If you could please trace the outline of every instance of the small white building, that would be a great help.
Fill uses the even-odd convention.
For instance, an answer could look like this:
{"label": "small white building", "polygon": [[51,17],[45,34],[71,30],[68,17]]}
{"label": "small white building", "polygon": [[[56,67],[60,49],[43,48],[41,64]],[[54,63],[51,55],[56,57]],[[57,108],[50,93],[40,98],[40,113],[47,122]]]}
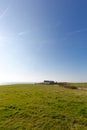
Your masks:
{"label": "small white building", "polygon": [[54,81],[44,80],[44,84],[55,84],[55,82]]}

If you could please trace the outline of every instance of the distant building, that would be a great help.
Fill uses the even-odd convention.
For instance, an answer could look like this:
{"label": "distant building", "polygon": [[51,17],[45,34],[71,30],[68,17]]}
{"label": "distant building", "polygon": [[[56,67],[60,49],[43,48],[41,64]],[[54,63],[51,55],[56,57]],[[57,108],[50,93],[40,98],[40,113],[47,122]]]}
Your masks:
{"label": "distant building", "polygon": [[44,80],[44,84],[55,84],[55,82],[54,81]]}

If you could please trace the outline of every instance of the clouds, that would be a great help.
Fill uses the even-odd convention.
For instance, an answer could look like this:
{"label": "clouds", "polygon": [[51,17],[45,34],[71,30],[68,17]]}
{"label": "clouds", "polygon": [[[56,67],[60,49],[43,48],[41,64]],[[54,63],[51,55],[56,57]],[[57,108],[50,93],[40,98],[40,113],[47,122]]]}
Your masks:
{"label": "clouds", "polygon": [[0,32],[0,48],[7,45],[11,45],[15,43],[16,42],[20,42],[20,39],[25,37],[22,36],[26,36],[26,33],[28,33],[23,31],[18,33],[16,32],[17,33],[12,32],[14,33],[6,33],[2,35]]}
{"label": "clouds", "polygon": [[22,36],[26,34],[28,32],[21,31],[23,32],[15,33],[11,33],[13,34],[9,33],[2,35],[0,33],[0,45],[1,43],[2,42],[9,42],[10,41],[19,39],[19,36]]}
{"label": "clouds", "polygon": [[87,28],[83,29],[77,30],[70,32],[67,33],[68,36],[79,33],[87,32]]}
{"label": "clouds", "polygon": [[7,13],[9,8],[7,7],[0,15],[0,19],[2,19]]}
{"label": "clouds", "polygon": [[77,30],[69,32],[68,32],[64,34],[65,36],[65,37],[61,39],[64,40],[64,41],[70,38],[74,35],[76,35],[82,33],[86,33],[87,32],[87,28],[82,29],[78,30]]}
{"label": "clouds", "polygon": [[24,31],[21,32],[20,33],[19,31],[18,36],[22,36],[26,34],[26,32]]}

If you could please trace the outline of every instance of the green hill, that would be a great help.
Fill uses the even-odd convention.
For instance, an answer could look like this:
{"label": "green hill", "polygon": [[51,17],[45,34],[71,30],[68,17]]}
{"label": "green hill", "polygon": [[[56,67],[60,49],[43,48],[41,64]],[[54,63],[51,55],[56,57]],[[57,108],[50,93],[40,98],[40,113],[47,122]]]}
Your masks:
{"label": "green hill", "polygon": [[0,86],[0,130],[47,130],[87,130],[87,91],[83,90],[74,89],[64,88],[60,86],[60,87],[57,85],[40,85],[36,84],[38,85],[16,85]]}

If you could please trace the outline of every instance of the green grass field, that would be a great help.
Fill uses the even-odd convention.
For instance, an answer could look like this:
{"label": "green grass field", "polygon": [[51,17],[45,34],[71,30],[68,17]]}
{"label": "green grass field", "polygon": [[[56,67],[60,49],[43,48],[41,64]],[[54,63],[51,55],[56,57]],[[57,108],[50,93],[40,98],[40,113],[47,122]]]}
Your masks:
{"label": "green grass field", "polygon": [[60,87],[57,85],[13,85],[10,85],[6,86],[0,86],[0,130],[87,130],[87,91],[74,89],[71,89]]}
{"label": "green grass field", "polygon": [[82,88],[87,88],[87,83],[68,83],[70,86],[74,86]]}

